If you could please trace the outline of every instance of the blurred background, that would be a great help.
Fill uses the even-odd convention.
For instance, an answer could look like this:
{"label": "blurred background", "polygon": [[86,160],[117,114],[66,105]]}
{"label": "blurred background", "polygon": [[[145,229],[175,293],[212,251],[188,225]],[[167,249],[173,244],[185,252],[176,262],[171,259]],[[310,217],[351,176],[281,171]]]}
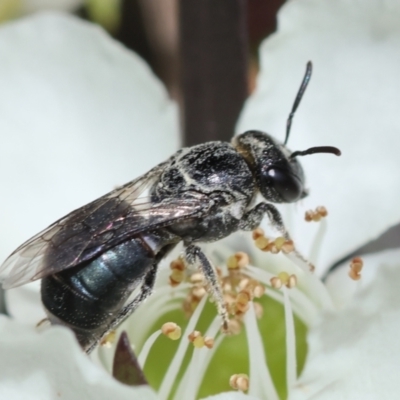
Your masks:
{"label": "blurred background", "polygon": [[210,140],[230,140],[239,112],[246,97],[254,89],[258,66],[257,51],[260,42],[275,31],[277,10],[285,2],[281,0],[220,0],[216,2],[212,0],[93,0],[0,0],[0,19],[2,23],[40,11],[49,10],[58,10],[67,12],[100,25],[125,46],[140,55],[151,67],[153,71],[164,83],[168,90],[170,97],[180,103],[183,145],[191,145]]}

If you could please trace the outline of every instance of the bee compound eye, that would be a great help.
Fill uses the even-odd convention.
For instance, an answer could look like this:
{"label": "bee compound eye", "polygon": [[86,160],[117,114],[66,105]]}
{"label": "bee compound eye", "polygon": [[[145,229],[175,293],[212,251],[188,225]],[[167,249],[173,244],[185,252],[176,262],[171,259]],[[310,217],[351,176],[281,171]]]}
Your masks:
{"label": "bee compound eye", "polygon": [[278,168],[271,168],[267,170],[267,180],[270,186],[274,188],[282,198],[283,201],[288,203],[297,201],[301,198],[303,191],[303,187],[302,183],[299,178],[298,178],[289,172]]}

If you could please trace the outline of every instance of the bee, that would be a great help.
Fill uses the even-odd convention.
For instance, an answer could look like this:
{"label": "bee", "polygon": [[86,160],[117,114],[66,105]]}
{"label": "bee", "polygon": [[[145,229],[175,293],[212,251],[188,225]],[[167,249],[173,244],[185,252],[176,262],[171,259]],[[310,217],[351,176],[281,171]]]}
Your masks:
{"label": "bee", "polygon": [[[250,231],[259,226],[265,214],[276,229],[288,240],[289,236],[276,207],[271,203],[292,203],[306,197],[305,176],[297,157],[317,153],[341,154],[336,147],[327,146],[292,152],[286,146],[293,117],[311,77],[312,65],[310,61],[287,121],[285,142],[281,144],[268,134],[260,131],[248,131],[235,137],[231,143],[216,141],[181,149],[168,159],[138,178],[63,217],[23,244],[12,253],[0,268],[0,273],[7,276],[3,283],[4,288],[9,289],[41,278],[41,297],[49,322],[66,326],[73,330],[82,348],[90,354],[104,335],[118,326],[152,293],[159,263],[179,242],[183,242],[183,256],[187,264],[199,267],[205,277],[226,330],[228,323],[228,314],[214,268],[198,244],[217,241],[239,230]],[[255,205],[258,192],[266,200]],[[136,288],[140,288],[135,298],[129,299]]]}

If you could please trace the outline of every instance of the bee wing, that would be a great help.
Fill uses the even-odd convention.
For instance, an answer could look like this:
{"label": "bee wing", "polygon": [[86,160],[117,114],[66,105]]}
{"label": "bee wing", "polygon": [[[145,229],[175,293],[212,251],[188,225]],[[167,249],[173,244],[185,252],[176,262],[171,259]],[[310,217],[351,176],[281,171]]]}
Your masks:
{"label": "bee wing", "polygon": [[208,203],[201,198],[191,199],[168,199],[159,203],[151,202],[148,196],[142,196],[155,181],[164,167],[165,163],[156,167],[141,177],[72,212],[33,237],[23,244],[11,254],[0,268],[0,274],[7,277],[3,282],[4,289],[19,286],[33,280],[40,279],[80,264],[93,258],[120,243],[142,232],[170,225],[177,221],[199,214],[208,208]]}

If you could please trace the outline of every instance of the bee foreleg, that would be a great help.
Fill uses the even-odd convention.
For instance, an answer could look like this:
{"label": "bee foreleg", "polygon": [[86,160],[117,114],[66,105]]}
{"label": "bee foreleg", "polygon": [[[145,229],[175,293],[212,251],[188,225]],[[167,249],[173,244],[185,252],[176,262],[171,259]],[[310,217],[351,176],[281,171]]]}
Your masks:
{"label": "bee foreleg", "polygon": [[184,255],[187,263],[190,265],[198,264],[201,271],[204,275],[207,281],[209,288],[210,293],[216,303],[218,312],[222,318],[223,322],[223,328],[226,332],[228,328],[228,313],[223,297],[220,285],[215,271],[210,262],[206,256],[198,246],[192,244],[185,247],[185,251]]}
{"label": "bee foreleg", "polygon": [[279,231],[286,240],[290,240],[290,236],[287,230],[284,225],[281,215],[275,206],[269,203],[260,203],[244,214],[241,220],[239,225],[239,229],[247,231],[253,230],[257,228],[260,224],[265,214],[267,214],[270,221],[273,227]]}

